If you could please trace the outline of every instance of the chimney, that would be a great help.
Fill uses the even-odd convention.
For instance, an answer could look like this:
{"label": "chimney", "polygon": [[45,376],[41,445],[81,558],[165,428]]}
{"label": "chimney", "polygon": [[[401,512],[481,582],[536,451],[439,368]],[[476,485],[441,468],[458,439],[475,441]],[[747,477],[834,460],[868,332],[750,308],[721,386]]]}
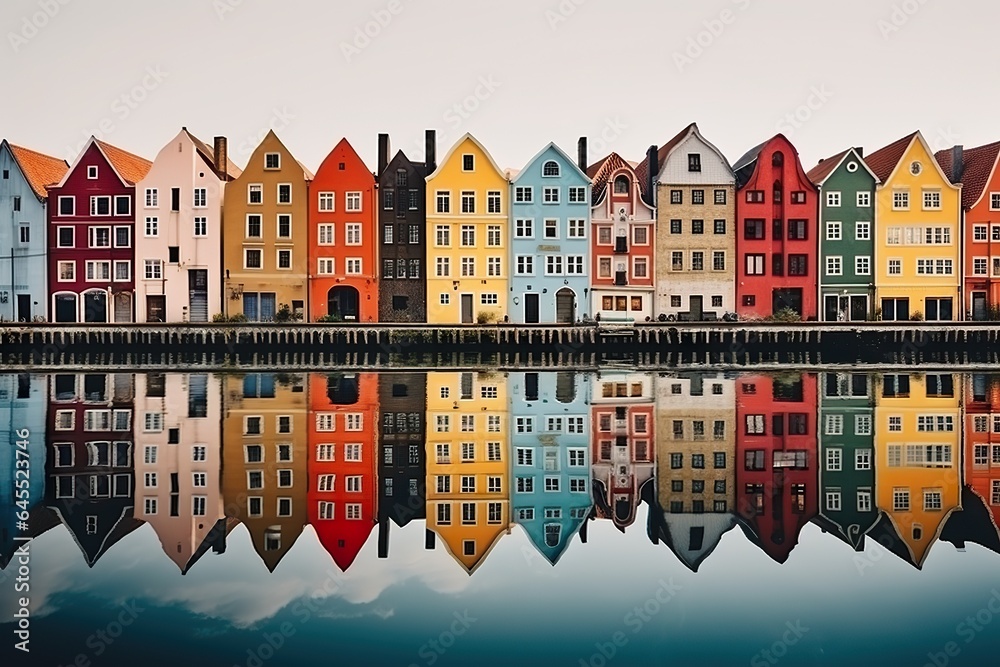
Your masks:
{"label": "chimney", "polygon": [[588,141],[587,137],[580,137],[578,144],[578,165],[581,171],[586,172],[588,168]]}
{"label": "chimney", "polygon": [[855,147],[854,149],[857,154],[860,158],[864,159],[864,148],[862,147]]}
{"label": "chimney", "polygon": [[433,550],[435,547],[435,533],[431,530],[426,528],[425,533],[425,550]]}
{"label": "chimney", "polygon": [[378,136],[378,159],[377,176],[379,179],[388,167],[390,147],[389,135],[381,132]]}
{"label": "chimney", "polygon": [[647,155],[648,165],[647,182],[646,184],[648,201],[654,205],[656,201],[656,181],[658,177],[659,168],[658,159],[658,146],[652,145],[648,150]]}
{"label": "chimney", "polygon": [[952,183],[956,184],[961,182],[964,170],[964,147],[961,145],[957,145],[952,148],[952,172],[950,176]]}
{"label": "chimney", "polygon": [[[385,559],[388,557],[389,545],[389,523],[387,519],[383,519],[379,521],[378,528],[378,559]],[[380,141],[383,136],[387,138],[387,135],[380,135]]]}
{"label": "chimney", "polygon": [[228,181],[228,142],[226,137],[214,137],[214,161],[216,174],[220,180]]}
{"label": "chimney", "polygon": [[436,159],[436,130],[427,130],[425,134],[425,164],[428,175],[436,171],[437,166]]}

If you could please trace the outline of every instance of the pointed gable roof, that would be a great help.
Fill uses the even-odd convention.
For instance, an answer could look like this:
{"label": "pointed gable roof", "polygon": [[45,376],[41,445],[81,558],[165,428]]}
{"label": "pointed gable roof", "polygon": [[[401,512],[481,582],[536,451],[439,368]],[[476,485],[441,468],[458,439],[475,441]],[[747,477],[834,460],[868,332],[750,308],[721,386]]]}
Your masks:
{"label": "pointed gable roof", "polygon": [[613,152],[606,157],[591,166],[587,171],[587,176],[591,178],[593,183],[592,196],[592,203],[595,207],[603,200],[611,174],[620,169],[627,169],[634,174],[633,167],[619,155]]}
{"label": "pointed gable roof", "polygon": [[[690,134],[696,129],[696,123],[691,123],[658,149],[658,167],[662,169],[668,157],[677,146]],[[636,176],[640,183],[640,185],[644,190],[649,174],[649,160],[647,155],[638,165],[635,170]]]}
{"label": "pointed gable roof", "polygon": [[143,158],[100,140],[94,140],[123,181],[133,186],[144,178],[152,166],[152,162]]}
{"label": "pointed gable roof", "polygon": [[439,162],[437,168],[433,173],[428,175],[427,180],[435,178],[450,162],[461,145],[467,141],[471,141],[474,145],[480,149],[487,158],[490,164],[494,169],[502,178],[507,179],[507,175],[505,171],[498,166],[491,154],[479,140],[470,133],[466,133],[451,147],[444,159]]}
{"label": "pointed gable roof", "polygon": [[1000,155],[1000,141],[982,146],[963,150],[963,164],[962,173],[958,175],[958,182],[951,178],[953,173],[953,149],[946,149],[936,153],[935,157],[945,174],[954,184],[961,183],[963,187],[962,194],[962,205],[965,210],[970,209],[980,201],[990,181]]}
{"label": "pointed gable roof", "polygon": [[[217,167],[215,163],[215,149],[202,141],[187,130],[187,127],[181,130],[187,135],[194,145],[199,154],[213,172],[217,172]],[[232,159],[227,156],[227,175],[230,180],[234,180],[240,176],[243,170],[233,163]]]}
{"label": "pointed gable roof", "polygon": [[821,185],[838,167],[850,151],[849,149],[828,158],[820,160],[820,162],[807,173],[808,179],[816,185]]}
{"label": "pointed gable roof", "polygon": [[547,153],[551,150],[555,151],[559,157],[581,176],[586,180],[590,180],[589,175],[581,169],[575,160],[573,159],[554,142],[550,142],[543,149],[527,162],[524,168],[520,169],[511,169],[507,170],[510,176],[512,182],[527,174],[528,168],[536,163]]}
{"label": "pointed gable roof", "polygon": [[69,169],[69,164],[64,160],[56,158],[22,147],[8,143],[4,140],[18,166],[32,190],[40,201],[44,201],[47,197],[47,186],[55,185],[61,181]]}
{"label": "pointed gable roof", "polygon": [[914,132],[901,138],[868,156],[866,160],[867,165],[880,181],[884,183],[889,178],[912,143],[920,133]]}

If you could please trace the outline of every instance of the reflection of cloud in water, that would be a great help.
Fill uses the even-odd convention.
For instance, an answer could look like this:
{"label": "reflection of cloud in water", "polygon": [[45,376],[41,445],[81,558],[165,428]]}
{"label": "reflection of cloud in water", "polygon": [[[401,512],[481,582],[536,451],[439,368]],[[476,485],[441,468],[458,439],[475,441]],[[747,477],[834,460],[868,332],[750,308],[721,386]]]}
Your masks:
{"label": "reflection of cloud in water", "polygon": [[[114,547],[89,570],[67,531],[59,527],[32,542],[32,607],[36,619],[58,611],[66,595],[89,594],[116,604],[136,599],[158,606],[175,605],[207,619],[218,619],[238,628],[249,628],[272,617],[294,602],[311,598],[316,612],[329,618],[390,617],[395,613],[387,604],[349,611],[341,603],[364,607],[378,600],[390,588],[414,579],[438,594],[455,595],[470,586],[470,578],[441,547],[433,551],[423,550],[424,524],[417,521],[401,530],[393,525],[391,558],[383,560],[376,558],[376,530],[347,574],[341,573],[309,525],[275,572],[269,574],[253,548],[248,532],[240,525],[230,533],[224,555],[206,554],[186,576],[181,576],[172,562],[164,556],[155,532],[147,524]],[[0,609],[3,614],[14,613],[13,601],[4,596]]]}

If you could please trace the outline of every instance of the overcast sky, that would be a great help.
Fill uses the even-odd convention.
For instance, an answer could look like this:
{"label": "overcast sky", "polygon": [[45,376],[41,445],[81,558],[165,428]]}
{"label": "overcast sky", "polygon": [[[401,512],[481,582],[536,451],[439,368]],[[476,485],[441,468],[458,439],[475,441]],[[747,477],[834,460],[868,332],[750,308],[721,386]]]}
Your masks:
{"label": "overcast sky", "polygon": [[422,160],[424,128],[440,131],[439,156],[467,130],[480,138],[502,167],[520,168],[553,139],[574,156],[577,137],[590,136],[592,161],[611,150],[638,161],[651,143],[662,144],[693,120],[733,163],[747,149],[782,130],[797,145],[806,167],[853,144],[872,151],[918,128],[936,150],[959,142],[970,147],[1000,139],[988,91],[1000,6],[980,0],[839,0],[833,3],[796,0],[471,0],[353,0],[349,3],[306,0],[5,0],[0,6],[2,85],[0,136],[69,160],[91,133],[150,159],[183,125],[208,142],[216,134],[228,135],[233,158],[242,165],[264,131],[272,126],[298,159],[314,170],[343,135],[374,169],[378,132],[390,132],[393,145]]}

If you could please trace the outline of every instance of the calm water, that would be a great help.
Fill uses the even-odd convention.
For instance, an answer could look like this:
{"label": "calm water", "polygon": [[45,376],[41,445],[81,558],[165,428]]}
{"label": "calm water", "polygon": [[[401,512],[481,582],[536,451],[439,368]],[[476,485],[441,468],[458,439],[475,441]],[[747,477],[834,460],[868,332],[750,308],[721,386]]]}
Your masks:
{"label": "calm water", "polygon": [[[0,375],[0,421],[7,444],[0,460],[0,580],[4,665],[597,665],[995,665],[1000,642],[1000,376],[965,374],[654,374],[614,370],[597,373],[115,374]],[[30,655],[15,650],[15,616],[29,612]]]}

